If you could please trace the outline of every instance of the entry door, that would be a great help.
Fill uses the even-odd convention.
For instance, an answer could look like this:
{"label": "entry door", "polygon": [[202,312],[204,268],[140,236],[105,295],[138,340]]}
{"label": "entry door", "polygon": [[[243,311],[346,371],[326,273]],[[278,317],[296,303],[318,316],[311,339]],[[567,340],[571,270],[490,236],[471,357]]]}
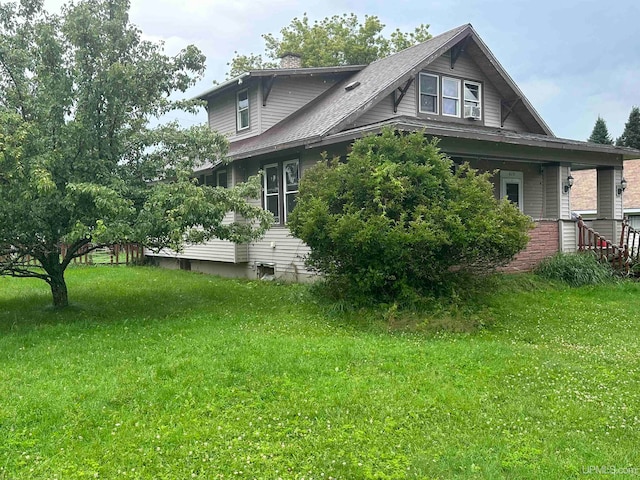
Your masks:
{"label": "entry door", "polygon": [[500,199],[505,198],[513,203],[523,212],[523,172],[511,171],[500,171]]}

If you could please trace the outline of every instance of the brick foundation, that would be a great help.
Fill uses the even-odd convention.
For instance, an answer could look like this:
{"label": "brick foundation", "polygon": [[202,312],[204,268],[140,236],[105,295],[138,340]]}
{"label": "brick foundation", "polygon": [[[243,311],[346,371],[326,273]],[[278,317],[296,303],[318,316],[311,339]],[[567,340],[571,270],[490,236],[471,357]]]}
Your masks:
{"label": "brick foundation", "polygon": [[506,272],[523,272],[532,270],[545,258],[553,255],[559,251],[559,229],[557,221],[549,220],[535,221],[535,228],[529,232],[530,240],[526,248],[515,256],[511,262],[500,270]]}

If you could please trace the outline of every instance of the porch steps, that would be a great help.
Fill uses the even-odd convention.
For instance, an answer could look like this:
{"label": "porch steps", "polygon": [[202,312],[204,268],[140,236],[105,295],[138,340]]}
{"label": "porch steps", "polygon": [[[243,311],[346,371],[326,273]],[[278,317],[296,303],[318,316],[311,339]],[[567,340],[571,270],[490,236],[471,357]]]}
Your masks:
{"label": "porch steps", "polygon": [[586,225],[582,219],[579,219],[577,224],[578,230],[578,252],[593,252],[597,257],[601,261],[610,263],[614,269],[626,274],[640,274],[633,267],[640,262],[640,231],[631,227],[627,218],[622,221],[622,229],[619,243],[616,244],[598,233],[592,228]]}

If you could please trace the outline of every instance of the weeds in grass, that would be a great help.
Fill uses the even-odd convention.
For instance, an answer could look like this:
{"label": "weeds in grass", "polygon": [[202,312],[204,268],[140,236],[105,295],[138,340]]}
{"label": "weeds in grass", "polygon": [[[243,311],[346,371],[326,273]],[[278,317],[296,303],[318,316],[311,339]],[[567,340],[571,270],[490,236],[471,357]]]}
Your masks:
{"label": "weeds in grass", "polygon": [[[630,282],[579,289],[564,288],[531,275],[499,276],[486,279],[491,288],[456,288],[457,296],[448,303],[440,299],[414,309],[393,305],[335,310],[331,316],[305,286],[221,279],[195,273],[147,268],[71,268],[67,274],[74,308],[61,312],[49,308],[49,293],[42,281],[0,279],[0,479],[128,478],[132,479],[219,478],[416,478],[576,478],[590,465],[636,466],[640,461],[640,367],[639,317],[628,313],[640,308],[640,284]],[[489,327],[454,333],[458,321]]]}

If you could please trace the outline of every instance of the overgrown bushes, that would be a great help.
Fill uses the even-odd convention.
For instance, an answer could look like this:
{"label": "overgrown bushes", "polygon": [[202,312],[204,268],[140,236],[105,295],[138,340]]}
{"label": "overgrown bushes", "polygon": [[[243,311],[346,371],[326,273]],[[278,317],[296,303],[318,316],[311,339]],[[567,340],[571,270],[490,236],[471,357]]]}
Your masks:
{"label": "overgrown bushes", "polygon": [[467,272],[484,272],[505,263],[526,245],[531,221],[511,203],[495,199],[489,173],[481,174],[464,164],[454,168],[453,162],[438,149],[436,141],[428,141],[422,133],[398,134],[387,128],[381,135],[363,138],[355,142],[346,162],[330,161],[321,162],[307,172],[301,181],[297,206],[288,220],[291,232],[312,247],[307,262],[309,266],[323,273],[336,289],[372,300],[390,301],[436,291],[446,285],[454,275]]}
{"label": "overgrown bushes", "polygon": [[572,286],[595,285],[612,281],[615,277],[614,271],[608,264],[601,262],[591,253],[575,253],[571,254],[559,253],[542,261],[535,271],[535,273],[550,280],[556,280],[564,282]]}

